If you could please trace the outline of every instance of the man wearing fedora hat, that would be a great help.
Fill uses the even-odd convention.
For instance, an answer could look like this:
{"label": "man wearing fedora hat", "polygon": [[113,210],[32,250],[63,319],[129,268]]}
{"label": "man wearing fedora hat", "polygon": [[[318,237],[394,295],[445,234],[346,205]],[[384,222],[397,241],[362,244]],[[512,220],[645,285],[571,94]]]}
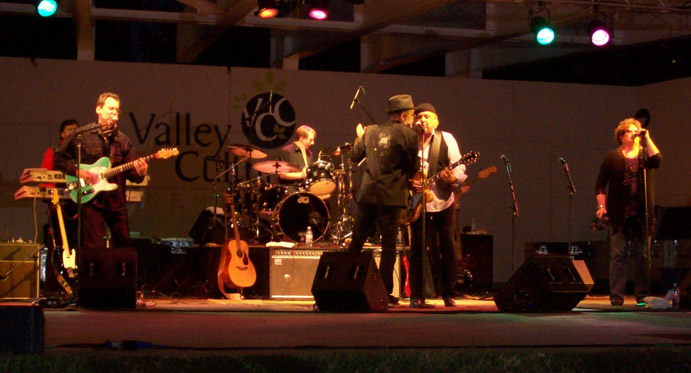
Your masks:
{"label": "man wearing fedora hat", "polygon": [[[393,290],[393,271],[395,263],[398,217],[402,209],[408,205],[409,185],[408,180],[414,176],[419,166],[417,134],[411,129],[414,118],[414,107],[411,95],[392,96],[388,101],[387,112],[389,120],[385,123],[369,125],[363,129],[358,125],[356,139],[349,159],[357,164],[364,160],[362,179],[359,190],[355,197],[358,203],[358,213],[355,219],[352,239],[348,247],[348,251],[359,252],[376,224],[382,236],[382,253],[379,268],[386,289],[391,294]],[[390,304],[398,304],[398,298],[390,294]]]}
{"label": "man wearing fedora hat", "polygon": [[[439,124],[436,110],[430,103],[422,103],[415,108],[415,127],[420,129],[422,145],[420,155],[423,160],[423,167],[428,177],[439,173],[440,178],[424,189],[429,190],[429,198],[424,202],[426,211],[424,220],[426,237],[430,237],[430,233],[438,234],[439,241],[438,249],[440,269],[442,299],[446,307],[455,307],[456,261],[454,237],[455,217],[453,206],[454,202],[454,196],[452,188],[461,184],[468,177],[465,173],[465,165],[462,164],[450,170],[448,166],[462,159],[456,139],[450,133],[436,130]],[[411,287],[410,308],[429,308],[434,306],[425,303],[423,287],[423,258],[426,251],[423,247],[422,233],[423,218],[421,216],[411,224],[410,289]],[[421,180],[416,179],[411,184],[416,193],[422,193]]]}

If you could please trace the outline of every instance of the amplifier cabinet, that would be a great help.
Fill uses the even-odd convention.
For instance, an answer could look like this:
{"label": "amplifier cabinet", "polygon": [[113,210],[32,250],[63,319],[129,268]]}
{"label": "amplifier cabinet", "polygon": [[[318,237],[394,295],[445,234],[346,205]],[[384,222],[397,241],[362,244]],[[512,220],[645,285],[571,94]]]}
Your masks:
{"label": "amplifier cabinet", "polygon": [[39,296],[39,264],[40,250],[41,246],[37,244],[17,243],[2,243],[0,246],[0,299],[16,300],[38,298]]}
{"label": "amplifier cabinet", "polygon": [[[338,251],[343,249],[337,246],[330,247],[322,246],[311,248],[282,248],[259,246],[249,246],[249,257],[254,265],[257,272],[257,279],[254,285],[243,290],[244,296],[271,299],[301,299],[310,300],[314,299],[311,290],[322,253]],[[401,277],[400,264],[400,255],[397,255],[394,271],[394,295],[400,296],[400,281]],[[375,261],[378,266],[380,255],[380,250],[373,250]]]}

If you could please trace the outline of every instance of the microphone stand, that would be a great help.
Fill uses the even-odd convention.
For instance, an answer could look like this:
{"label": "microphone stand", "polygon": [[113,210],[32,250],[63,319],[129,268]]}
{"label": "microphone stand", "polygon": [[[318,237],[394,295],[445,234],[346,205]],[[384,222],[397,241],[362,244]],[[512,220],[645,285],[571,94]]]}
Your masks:
{"label": "microphone stand", "polygon": [[569,190],[568,212],[567,223],[567,235],[568,249],[570,254],[573,255],[574,253],[571,246],[572,232],[572,208],[573,196],[576,192],[576,189],[572,180],[572,179],[567,162],[562,158],[560,158],[560,162],[562,163],[568,183],[567,189]]}
{"label": "microphone stand", "polygon": [[512,243],[511,260],[512,274],[514,271],[514,265],[516,241],[516,218],[519,217],[519,211],[516,198],[514,186],[512,182],[511,175],[511,168],[509,160],[505,156],[501,156],[505,163],[510,190],[512,198]]}
{"label": "microphone stand", "polygon": [[[652,241],[652,235],[650,231],[649,209],[648,186],[648,169],[647,171],[648,156],[647,141],[645,136],[640,136],[640,144],[642,148],[643,154],[643,186],[644,200],[645,212],[644,216],[645,220],[645,236],[646,254],[649,261],[653,260],[651,259]],[[650,261],[647,269],[650,270]]]}
{"label": "microphone stand", "polygon": [[[359,96],[358,96],[353,100],[358,103],[358,105],[362,108],[365,113],[369,118],[372,124],[373,123],[377,123],[366,107],[362,102]],[[362,90],[362,94],[365,96],[367,96],[363,88]]]}

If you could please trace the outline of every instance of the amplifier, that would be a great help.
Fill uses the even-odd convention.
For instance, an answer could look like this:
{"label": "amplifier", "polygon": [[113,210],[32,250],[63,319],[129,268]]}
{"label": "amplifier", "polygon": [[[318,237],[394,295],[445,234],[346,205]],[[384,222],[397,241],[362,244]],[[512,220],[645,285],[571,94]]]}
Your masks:
{"label": "amplifier", "polygon": [[39,264],[40,250],[41,246],[37,244],[17,243],[2,243],[0,246],[0,299],[30,299],[39,297]]}
{"label": "amplifier", "polygon": [[[257,272],[257,279],[254,285],[243,290],[245,296],[275,299],[299,299],[312,300],[313,296],[311,291],[312,285],[322,253],[338,251],[342,249],[338,246],[329,247],[323,246],[316,248],[274,248],[262,246],[249,246],[249,257],[254,265]],[[393,295],[400,296],[401,286],[400,254],[397,254],[394,270],[394,286]],[[378,266],[381,253],[380,250],[373,250],[375,261]]]}

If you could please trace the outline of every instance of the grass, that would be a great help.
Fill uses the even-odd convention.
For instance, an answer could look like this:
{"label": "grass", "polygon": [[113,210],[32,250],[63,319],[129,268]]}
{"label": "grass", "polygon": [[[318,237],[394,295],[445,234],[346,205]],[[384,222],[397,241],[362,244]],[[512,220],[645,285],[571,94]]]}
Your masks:
{"label": "grass", "polygon": [[331,350],[241,351],[148,351],[116,352],[84,350],[48,351],[41,354],[0,354],[0,371],[5,372],[239,372],[388,372],[394,373],[407,372],[678,372],[691,371],[691,346],[668,346],[638,347],[624,347],[568,348],[472,349],[400,350]]}

